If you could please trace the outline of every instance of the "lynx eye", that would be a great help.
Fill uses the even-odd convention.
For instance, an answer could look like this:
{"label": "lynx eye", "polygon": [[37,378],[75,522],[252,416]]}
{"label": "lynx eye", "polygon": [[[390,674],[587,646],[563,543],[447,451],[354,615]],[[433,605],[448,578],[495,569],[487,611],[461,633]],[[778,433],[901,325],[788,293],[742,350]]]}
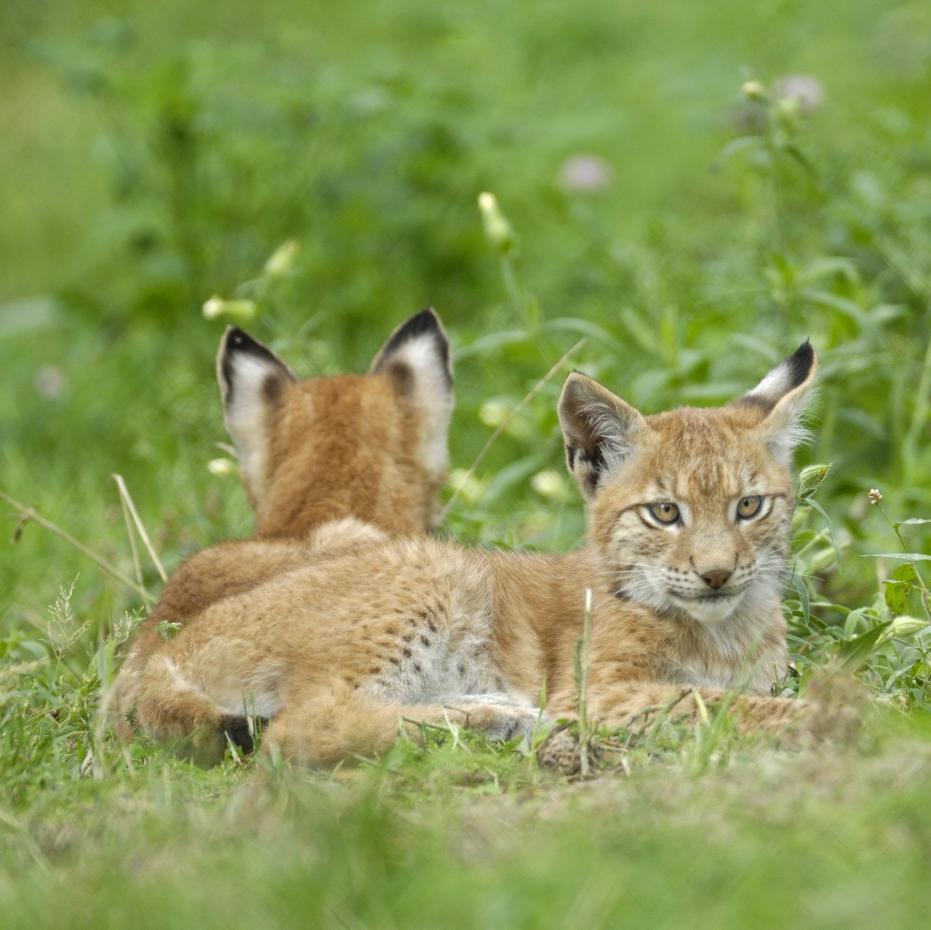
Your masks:
{"label": "lynx eye", "polygon": [[650,515],[658,522],[664,525],[672,525],[678,522],[680,518],[680,511],[678,506],[669,502],[662,502],[660,503],[648,505],[647,509]]}
{"label": "lynx eye", "polygon": [[763,500],[762,496],[755,495],[745,497],[740,500],[737,505],[736,511],[738,519],[747,520],[757,515],[761,509]]}

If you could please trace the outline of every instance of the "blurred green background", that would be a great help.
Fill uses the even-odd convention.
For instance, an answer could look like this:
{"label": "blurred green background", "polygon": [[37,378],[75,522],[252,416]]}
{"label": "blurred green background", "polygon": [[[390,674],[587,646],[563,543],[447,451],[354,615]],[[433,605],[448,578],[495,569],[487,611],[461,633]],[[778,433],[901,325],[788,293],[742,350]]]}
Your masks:
{"label": "blurred green background", "polygon": [[[855,657],[875,700],[913,711],[928,707],[929,628],[891,634],[896,617],[928,615],[914,567],[867,554],[928,551],[928,523],[889,524],[931,515],[931,4],[848,0],[690,3],[400,0],[356,3],[7,0],[0,7],[0,489],[37,508],[128,574],[133,569],[112,472],[122,473],[168,569],[201,545],[251,531],[249,509],[234,477],[213,475],[206,464],[227,452],[212,363],[224,321],[205,321],[200,308],[210,296],[254,300],[258,314],[247,326],[305,376],[363,369],[394,324],[429,302],[439,309],[455,344],[458,402],[451,439],[454,466],[465,470],[500,420],[580,337],[587,341],[571,360],[648,413],[679,403],[716,404],[746,389],[808,336],[821,356],[821,389],[801,463],[834,463],[813,504],[799,510],[795,577],[788,591],[792,650],[801,669]],[[925,750],[875,752],[866,776],[856,756],[827,764],[769,759],[707,785],[688,778],[727,757],[701,740],[645,753],[676,764],[638,807],[643,781],[601,800],[639,810],[629,823],[605,817],[597,834],[556,825],[536,859],[507,850],[485,869],[460,850],[445,862],[445,792],[464,784],[488,794],[526,786],[508,753],[391,758],[369,784],[393,812],[300,794],[297,827],[283,825],[277,799],[259,806],[245,838],[235,829],[242,812],[238,768],[198,775],[147,747],[125,771],[93,741],[105,637],[140,601],[59,539],[18,520],[0,503],[0,751],[13,814],[0,813],[11,846],[0,857],[0,887],[11,921],[38,927],[46,910],[49,861],[74,869],[58,886],[84,895],[78,920],[102,927],[99,909],[128,916],[171,898],[171,925],[190,925],[204,896],[221,901],[208,925],[227,926],[244,912],[219,890],[228,871],[254,867],[262,883],[251,924],[398,927],[428,910],[439,926],[485,926],[481,900],[494,902],[497,925],[650,925],[765,926],[909,926],[927,912],[928,825],[912,815],[929,788]],[[582,537],[581,503],[565,478],[554,407],[562,370],[514,420],[455,502],[447,528],[463,540],[567,550]],[[106,882],[139,844],[142,863],[171,842],[188,844],[201,887],[169,868],[123,895]],[[493,191],[518,240],[507,254],[482,231],[479,192]],[[300,246],[287,274],[262,273],[268,257],[288,239]],[[783,813],[741,808],[761,777]],[[407,805],[425,791],[440,798],[413,829]],[[120,775],[103,785],[80,778],[107,757]],[[99,797],[128,816],[109,833],[99,822]],[[663,864],[692,891],[677,904],[661,879]],[[774,875],[795,901],[775,909],[768,895]],[[274,835],[275,856],[300,864],[282,876],[262,844]],[[533,825],[514,819],[514,844],[532,846]],[[311,872],[322,891],[311,908],[300,887]],[[732,869],[743,870],[729,897],[713,897]],[[621,854],[657,831],[641,862]],[[491,832],[466,816],[466,844]],[[71,818],[96,839],[87,858]],[[449,899],[415,890],[424,873]],[[881,919],[864,904],[866,893],[884,895]],[[300,828],[324,836],[318,858]],[[865,493],[879,487],[888,521]],[[324,837],[340,834],[330,869]],[[473,904],[455,905],[460,880]],[[71,598],[46,609],[76,579]]]}
{"label": "blurred green background", "polygon": [[[0,360],[7,387],[0,399],[0,484],[117,559],[127,557],[110,472],[122,472],[169,563],[196,545],[250,528],[242,494],[204,468],[224,436],[211,370],[221,325],[203,321],[200,305],[213,294],[230,297],[286,238],[301,244],[294,271],[265,291],[253,332],[279,349],[302,375],[363,368],[394,323],[428,302],[438,307],[458,348],[459,406],[452,439],[454,463],[466,466],[490,429],[479,417],[482,401],[515,402],[581,334],[589,341],[572,360],[648,411],[681,402],[717,403],[750,384],[809,335],[823,358],[823,393],[811,458],[835,463],[828,509],[857,536],[875,531],[886,549],[887,526],[862,524],[855,496],[873,484],[893,494],[898,516],[929,501],[928,420],[915,424],[916,389],[928,336],[931,10],[923,3],[664,3],[404,3],[6,3],[3,8],[0,288]],[[531,490],[528,477],[541,468],[562,469],[552,404],[561,375],[497,445],[480,478],[516,464],[509,484],[462,511],[459,533],[549,546],[569,546],[581,532],[574,494],[561,515]],[[29,530],[19,551],[3,548],[0,609],[46,600],[82,563]],[[512,267],[520,293],[508,292],[494,247],[483,236],[475,199],[482,190],[494,191],[521,240]],[[774,106],[748,101],[739,90],[750,79],[764,81]],[[776,112],[780,90],[803,105]]]}

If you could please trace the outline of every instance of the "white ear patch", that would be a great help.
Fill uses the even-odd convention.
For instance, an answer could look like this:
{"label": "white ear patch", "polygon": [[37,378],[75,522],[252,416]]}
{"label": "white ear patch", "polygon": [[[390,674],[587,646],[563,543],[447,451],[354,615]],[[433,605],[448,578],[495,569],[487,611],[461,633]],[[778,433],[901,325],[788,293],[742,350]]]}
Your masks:
{"label": "white ear patch", "polygon": [[807,434],[802,424],[802,417],[809,400],[817,369],[817,359],[810,344],[807,340],[790,356],[768,373],[753,390],[738,400],[736,404],[757,406],[766,412],[759,428],[766,443],[775,456],[785,462],[791,460],[792,450],[806,438]]}
{"label": "white ear patch", "polygon": [[450,377],[445,366],[438,356],[435,338],[425,335],[413,339],[403,345],[394,355],[394,362],[406,365],[413,373],[413,400],[421,415],[422,428],[421,459],[425,468],[433,474],[445,473],[448,467],[448,428],[454,405],[454,399]]}
{"label": "white ear patch", "polygon": [[566,446],[568,467],[585,495],[593,494],[601,478],[634,452],[637,434],[645,422],[641,414],[596,381],[578,372],[573,372],[566,380],[558,404],[558,414]]}
{"label": "white ear patch", "polygon": [[372,366],[372,372],[396,372],[408,386],[405,392],[420,416],[422,428],[420,450],[420,461],[428,472],[437,476],[444,475],[448,467],[448,429],[454,405],[453,385],[448,340],[436,313],[429,308],[413,316],[395,330],[375,359]]}
{"label": "white ear patch", "polygon": [[294,380],[290,371],[272,352],[240,330],[230,327],[222,340],[217,360],[217,369],[226,426],[236,448],[242,476],[250,493],[258,500],[264,487],[267,452],[267,413],[287,383]]}
{"label": "white ear patch", "polygon": [[789,399],[789,395],[810,383],[814,376],[816,367],[816,356],[810,344],[807,340],[791,355],[771,370],[766,375],[741,401],[755,403],[772,408],[784,399]]}

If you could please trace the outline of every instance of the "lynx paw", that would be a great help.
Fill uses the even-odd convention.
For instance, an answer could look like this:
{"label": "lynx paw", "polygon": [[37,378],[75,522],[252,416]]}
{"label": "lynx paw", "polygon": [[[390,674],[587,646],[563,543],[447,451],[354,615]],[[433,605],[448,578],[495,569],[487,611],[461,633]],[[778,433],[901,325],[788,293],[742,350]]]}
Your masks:
{"label": "lynx paw", "polygon": [[526,703],[514,700],[502,695],[499,701],[458,700],[449,704],[450,718],[451,722],[460,722],[466,727],[479,730],[493,740],[508,741],[521,736],[530,736],[538,725],[545,721],[546,717],[540,709]]}

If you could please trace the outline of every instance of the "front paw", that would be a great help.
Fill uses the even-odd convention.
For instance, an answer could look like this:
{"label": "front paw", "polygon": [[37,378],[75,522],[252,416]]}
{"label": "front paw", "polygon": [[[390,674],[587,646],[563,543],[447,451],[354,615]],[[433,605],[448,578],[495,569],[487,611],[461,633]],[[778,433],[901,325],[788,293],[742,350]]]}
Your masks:
{"label": "front paw", "polygon": [[492,740],[501,741],[509,741],[519,737],[530,737],[539,726],[549,720],[542,710],[531,705],[517,702],[490,702],[460,701],[450,706],[450,710],[458,713],[450,715],[450,720],[455,723],[458,715],[465,715],[462,724],[466,727],[479,730]]}

